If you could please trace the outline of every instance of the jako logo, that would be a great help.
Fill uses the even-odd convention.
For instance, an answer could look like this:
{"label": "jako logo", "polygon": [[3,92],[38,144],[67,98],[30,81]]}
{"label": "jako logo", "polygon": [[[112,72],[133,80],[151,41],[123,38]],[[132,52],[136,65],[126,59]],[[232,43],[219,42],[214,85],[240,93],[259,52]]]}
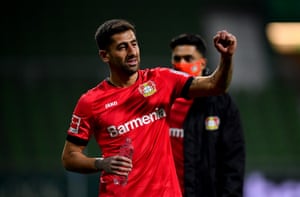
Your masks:
{"label": "jako logo", "polygon": [[107,131],[108,131],[111,137],[115,137],[119,135],[121,135],[139,127],[145,125],[155,122],[155,121],[160,119],[166,117],[166,113],[164,109],[162,108],[156,108],[155,111],[141,117],[136,118],[128,121],[123,124],[117,126],[113,125],[107,127]]}
{"label": "jako logo", "polygon": [[105,109],[112,107],[117,105],[119,103],[116,101],[115,101],[105,104]]}

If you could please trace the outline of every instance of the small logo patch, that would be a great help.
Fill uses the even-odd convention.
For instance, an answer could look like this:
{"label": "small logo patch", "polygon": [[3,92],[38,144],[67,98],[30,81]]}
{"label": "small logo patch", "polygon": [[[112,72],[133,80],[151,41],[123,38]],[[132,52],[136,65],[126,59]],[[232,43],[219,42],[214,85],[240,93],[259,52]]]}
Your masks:
{"label": "small logo patch", "polygon": [[117,105],[119,103],[116,101],[115,101],[105,104],[105,107],[106,109]]}
{"label": "small logo patch", "polygon": [[140,93],[145,97],[147,97],[153,95],[157,90],[156,91],[156,86],[154,82],[150,80],[150,81],[144,83],[139,86],[139,88],[138,88]]}
{"label": "small logo patch", "polygon": [[215,130],[219,129],[220,121],[219,117],[215,116],[210,116],[205,119],[205,124],[206,130]]}
{"label": "small logo patch", "polygon": [[70,126],[69,131],[73,133],[76,133],[77,135],[78,132],[81,120],[81,118],[73,114],[72,117]]}

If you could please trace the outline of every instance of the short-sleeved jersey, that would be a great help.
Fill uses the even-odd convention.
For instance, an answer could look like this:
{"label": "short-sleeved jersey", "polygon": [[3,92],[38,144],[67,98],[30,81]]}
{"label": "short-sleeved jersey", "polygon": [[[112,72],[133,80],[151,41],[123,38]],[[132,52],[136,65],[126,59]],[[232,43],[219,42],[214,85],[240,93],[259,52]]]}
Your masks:
{"label": "short-sleeved jersey", "polygon": [[124,187],[114,185],[110,175],[104,173],[101,178],[101,182],[99,196],[117,196],[121,190],[122,196],[153,196],[176,197],[181,195],[176,173],[169,137],[169,127],[166,118],[172,104],[177,97],[182,96],[186,94],[192,78],[186,74],[166,68],[153,68],[153,69],[138,70],[138,78],[134,85],[124,88],[116,87],[104,80],[99,85],[83,94],[79,100],[74,110],[68,134],[67,140],[77,144],[86,145],[91,136],[94,136],[102,152],[104,158],[118,154],[119,148],[125,140],[126,137],[130,137],[134,148],[133,159],[133,168],[128,177],[128,183]]}
{"label": "short-sleeved jersey", "polygon": [[173,155],[178,179],[182,193],[183,195],[184,193],[184,155],[183,144],[184,132],[183,125],[185,118],[185,116],[190,108],[193,102],[193,100],[192,99],[188,100],[183,98],[177,98],[171,108],[170,114],[168,118],[170,129],[170,134],[172,150]]}

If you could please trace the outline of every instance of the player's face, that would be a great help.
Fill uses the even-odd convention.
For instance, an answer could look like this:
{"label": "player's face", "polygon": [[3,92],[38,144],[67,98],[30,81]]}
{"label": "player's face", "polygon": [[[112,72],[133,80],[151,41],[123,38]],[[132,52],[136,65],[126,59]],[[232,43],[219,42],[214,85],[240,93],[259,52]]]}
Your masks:
{"label": "player's face", "polygon": [[172,52],[172,63],[192,63],[196,61],[197,61],[202,58],[202,56],[197,50],[195,46],[191,45],[178,45],[180,46],[176,46]]}
{"label": "player's face", "polygon": [[171,61],[173,65],[174,69],[191,74],[191,75],[196,76],[202,75],[203,69],[205,68],[206,64],[206,60],[202,55],[197,49],[196,46],[192,45],[178,45],[173,49],[172,54],[172,59]]}
{"label": "player's face", "polygon": [[139,69],[140,59],[140,52],[137,40],[135,35],[133,31],[129,30],[127,31],[115,34],[112,37],[112,42],[111,44],[106,51],[107,62],[110,66],[113,71],[118,72],[122,72],[122,74],[128,74],[130,75],[134,73]]}

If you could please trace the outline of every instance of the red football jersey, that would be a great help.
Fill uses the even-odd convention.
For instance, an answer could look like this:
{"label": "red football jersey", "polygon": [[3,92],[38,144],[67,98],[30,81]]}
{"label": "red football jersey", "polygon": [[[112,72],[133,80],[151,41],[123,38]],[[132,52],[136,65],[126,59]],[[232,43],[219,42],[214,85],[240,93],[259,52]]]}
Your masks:
{"label": "red football jersey", "polygon": [[177,98],[171,108],[170,114],[168,118],[170,129],[170,134],[172,150],[176,168],[177,176],[179,181],[182,194],[184,194],[184,161],[183,142],[184,132],[183,128],[183,124],[186,117],[186,115],[193,101],[192,99],[188,100],[187,100],[183,98]]}
{"label": "red football jersey", "polygon": [[111,175],[105,174],[101,177],[99,196],[103,197],[108,196],[155,196],[174,197],[181,196],[171,149],[169,134],[169,128],[166,118],[169,113],[170,108],[176,97],[181,96],[182,92],[190,77],[183,73],[166,68],[156,68],[152,69],[139,70],[137,82],[129,87],[123,88],[113,86],[105,80],[97,86],[81,96],[75,108],[70,127],[68,131],[68,136],[74,136],[83,140],[89,140],[93,134],[105,158],[106,157],[118,154],[119,148],[125,140],[126,137],[130,137],[134,148],[133,159],[133,168],[128,177],[128,183],[124,186],[120,186],[114,185],[111,179]]}

